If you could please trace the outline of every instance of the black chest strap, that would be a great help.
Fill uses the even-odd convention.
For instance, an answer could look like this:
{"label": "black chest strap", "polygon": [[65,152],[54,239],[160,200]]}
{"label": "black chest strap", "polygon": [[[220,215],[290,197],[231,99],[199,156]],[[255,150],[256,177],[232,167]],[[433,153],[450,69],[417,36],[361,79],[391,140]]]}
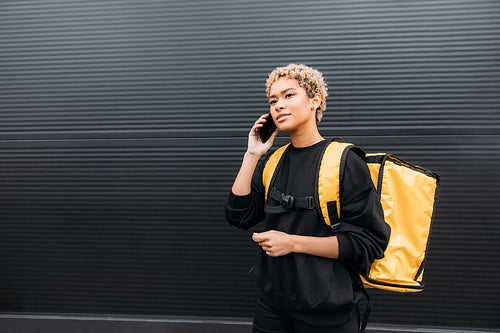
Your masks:
{"label": "black chest strap", "polygon": [[268,192],[268,200],[270,197],[281,204],[275,206],[265,205],[264,209],[266,213],[283,213],[291,210],[292,209],[316,209],[315,201],[313,196],[301,197],[294,196],[283,193],[274,187]]}

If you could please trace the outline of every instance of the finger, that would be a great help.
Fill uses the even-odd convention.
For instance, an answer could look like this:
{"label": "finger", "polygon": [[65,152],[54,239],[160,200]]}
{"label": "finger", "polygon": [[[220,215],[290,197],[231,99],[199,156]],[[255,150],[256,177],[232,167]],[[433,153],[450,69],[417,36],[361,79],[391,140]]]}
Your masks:
{"label": "finger", "polygon": [[263,127],[263,122],[261,118],[263,117],[261,117],[255,121],[253,126],[252,127],[252,131],[257,131],[258,128]]}
{"label": "finger", "polygon": [[258,233],[255,234],[257,234],[261,237],[265,237],[271,234],[271,232],[272,234],[274,230],[269,230],[267,231],[262,232]]}
{"label": "finger", "polygon": [[264,114],[260,116],[255,122],[256,126],[257,124],[261,124],[261,125],[268,120],[266,119],[268,115],[269,114]]}
{"label": "finger", "polygon": [[260,243],[261,242],[265,242],[268,238],[265,234],[259,233],[255,233],[252,235],[252,239],[256,242]]}
{"label": "finger", "polygon": [[256,133],[258,132],[256,131],[264,125],[255,123],[252,127],[251,130],[251,132],[255,134]]}
{"label": "finger", "polygon": [[266,254],[271,257],[278,257],[280,256],[279,253],[276,253],[271,251],[267,251]]}

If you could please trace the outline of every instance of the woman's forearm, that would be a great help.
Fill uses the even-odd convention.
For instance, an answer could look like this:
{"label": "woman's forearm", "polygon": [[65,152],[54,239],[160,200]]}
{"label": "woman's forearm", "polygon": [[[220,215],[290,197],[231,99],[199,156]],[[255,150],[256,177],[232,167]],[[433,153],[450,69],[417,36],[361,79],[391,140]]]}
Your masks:
{"label": "woman's forearm", "polygon": [[301,236],[297,235],[292,235],[294,244],[293,252],[298,253],[302,253],[316,256],[329,258],[333,259],[337,259],[339,256],[339,249],[338,240],[336,236],[323,237]]}
{"label": "woman's forearm", "polygon": [[261,156],[246,152],[244,156],[242,164],[235,180],[232,187],[232,192],[236,195],[242,196],[250,194],[251,190],[251,183],[254,171],[258,162]]}
{"label": "woman's forearm", "polygon": [[290,253],[302,253],[326,258],[337,259],[339,256],[339,246],[337,236],[321,237],[305,236],[288,234],[281,231],[271,230],[260,233],[254,233],[252,237],[253,240],[260,245],[267,255],[275,257],[286,255]]}

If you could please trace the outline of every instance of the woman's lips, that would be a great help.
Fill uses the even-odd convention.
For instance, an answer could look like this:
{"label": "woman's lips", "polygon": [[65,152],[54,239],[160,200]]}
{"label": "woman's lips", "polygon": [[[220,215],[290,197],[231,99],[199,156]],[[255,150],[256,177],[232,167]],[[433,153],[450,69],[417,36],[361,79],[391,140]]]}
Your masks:
{"label": "woman's lips", "polygon": [[277,116],[276,120],[277,122],[281,122],[287,119],[290,115],[291,114],[281,114]]}

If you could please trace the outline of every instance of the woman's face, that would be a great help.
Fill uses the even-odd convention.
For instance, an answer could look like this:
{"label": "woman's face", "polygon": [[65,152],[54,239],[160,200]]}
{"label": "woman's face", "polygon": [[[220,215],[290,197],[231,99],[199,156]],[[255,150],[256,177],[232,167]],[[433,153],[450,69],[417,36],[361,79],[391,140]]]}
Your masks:
{"label": "woman's face", "polygon": [[296,80],[284,77],[279,79],[271,86],[269,100],[271,114],[278,128],[282,131],[292,132],[301,128],[313,125],[316,126],[316,110],[319,105],[320,99],[318,95],[312,98],[308,97],[305,89],[300,86]]}

